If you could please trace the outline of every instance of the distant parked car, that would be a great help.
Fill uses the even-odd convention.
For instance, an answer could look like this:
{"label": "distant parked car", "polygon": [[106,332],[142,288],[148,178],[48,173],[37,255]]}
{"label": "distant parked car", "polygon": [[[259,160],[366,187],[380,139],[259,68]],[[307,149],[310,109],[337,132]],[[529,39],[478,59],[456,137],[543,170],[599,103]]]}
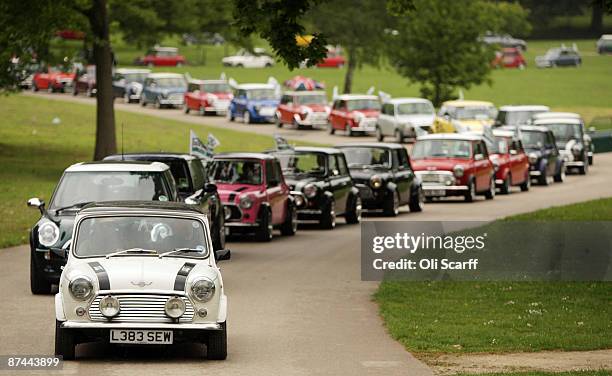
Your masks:
{"label": "distant parked car", "polygon": [[554,135],[548,128],[539,126],[521,126],[519,134],[524,147],[529,159],[530,167],[530,175],[532,179],[537,179],[538,184],[543,185],[548,185],[552,177],[556,183],[565,181],[566,166],[557,146]]}
{"label": "distant parked car", "polygon": [[533,116],[537,114],[544,113],[549,111],[549,107],[541,105],[507,105],[499,108],[493,127],[499,127],[508,125],[513,126],[529,124]]}
{"label": "distant parked car", "polygon": [[151,72],[149,69],[142,69],[120,68],[115,71],[113,78],[113,94],[115,98],[123,98],[125,103],[139,102],[143,88],[143,85],[146,78]]}
{"label": "distant parked car", "polygon": [[58,66],[54,67],[45,67],[42,71],[35,73],[32,79],[32,91],[45,90],[50,92],[54,92],[58,91],[63,92],[69,87],[73,85],[76,74],[73,69],[62,66]]}
{"label": "distant parked car", "polygon": [[222,58],[222,65],[230,67],[236,67],[255,68],[270,67],[274,65],[274,59],[270,55],[266,53],[264,49],[256,48],[251,52],[245,49],[241,49],[234,55]]}
{"label": "distant parked car", "polygon": [[526,67],[527,63],[519,48],[511,47],[506,48],[501,49],[503,50],[497,52],[495,57],[491,64],[495,68],[514,68],[523,69]]}
{"label": "distant parked car", "polygon": [[334,100],[328,121],[328,132],[333,135],[337,130],[345,132],[348,136],[352,136],[358,133],[362,134],[375,132],[378,117],[380,113],[381,106],[379,98],[373,95],[345,94],[339,96]]}
{"label": "distant parked car", "polygon": [[529,170],[529,161],[521,142],[514,132],[505,130],[493,130],[494,141],[483,138],[487,144],[489,153],[489,158],[493,162],[495,170],[495,184],[502,194],[509,194],[511,186],[519,186],[522,191],[529,191],[531,180]]}
{"label": "distant parked car", "polygon": [[321,91],[288,91],[283,94],[278,107],[275,113],[275,123],[279,128],[286,124],[292,125],[299,129],[307,127],[310,128],[327,125],[327,119],[330,111],[325,92]]}
{"label": "distant parked car", "polygon": [[600,37],[596,44],[597,50],[598,54],[608,54],[612,53],[612,34],[605,34]]}
{"label": "distant parked car", "polygon": [[184,95],[184,112],[188,114],[191,110],[198,111],[201,115],[210,114],[225,115],[227,112],[233,97],[232,89],[228,84],[226,80],[191,80],[188,84],[187,90]]}
{"label": "distant parked car", "polygon": [[346,61],[345,57],[342,55],[342,51],[339,47],[328,46],[328,50],[327,55],[324,59],[315,65],[318,67],[322,67],[341,68],[345,65]]}
{"label": "distant parked car", "polygon": [[297,213],[293,195],[284,179],[281,166],[277,158],[269,154],[253,153],[228,153],[215,155],[211,168],[211,179],[216,184],[223,204],[227,211],[225,225],[230,235],[238,233],[254,233],[257,239],[261,241],[271,241],[275,227],[280,229],[282,235],[294,235],[297,230]]}
{"label": "distant parked car", "polygon": [[275,86],[271,84],[242,84],[235,87],[235,93],[230,105],[228,112],[228,117],[231,122],[236,118],[241,118],[245,124],[257,122],[266,122],[270,123],[274,122],[274,117],[279,101]]}
{"label": "distant parked car", "polygon": [[559,48],[555,48],[549,49],[545,55],[536,57],[535,61],[538,68],[558,67],[567,66],[573,66],[577,67],[581,65],[582,61],[579,52],[573,48],[561,47]]}
{"label": "distant parked car", "polygon": [[[20,89],[31,89],[32,87],[34,75],[41,69],[41,64],[34,62],[32,62],[24,65],[20,65],[18,69],[21,69],[21,75],[22,80],[19,84]],[[20,62],[17,59],[15,63],[16,65]]]}
{"label": "distant parked car", "polygon": [[135,60],[135,65],[143,65],[151,67],[158,66],[175,66],[179,67],[186,64],[186,60],[184,56],[178,54],[178,48],[174,47],[155,47],[148,51],[144,57],[140,57]]}
{"label": "distant parked car", "polygon": [[434,198],[453,196],[463,196],[466,202],[472,202],[477,194],[482,194],[488,199],[493,199],[496,193],[494,164],[490,161],[487,148],[482,136],[471,134],[451,133],[446,134],[432,134],[418,137],[412,152],[412,165],[417,175],[422,182],[423,190],[426,198],[429,202]]}
{"label": "distant parked car", "polygon": [[543,119],[535,120],[533,125],[545,127],[551,130],[555,137],[556,145],[559,150],[560,154],[564,161],[566,168],[576,168],[582,176],[588,172],[589,160],[588,150],[589,148],[585,143],[586,137],[581,119],[565,118],[560,118],[556,119],[552,118],[550,119]]}
{"label": "distant parked car", "polygon": [[351,175],[360,193],[363,209],[370,212],[380,212],[387,216],[397,216],[401,205],[408,205],[411,212],[419,212],[423,210],[424,197],[421,182],[416,176],[406,149],[401,144],[385,143],[350,143],[336,146],[345,154]]}
{"label": "distant parked car", "polygon": [[182,74],[170,73],[152,73],[147,76],[144,82],[143,89],[141,94],[140,103],[143,107],[150,103],[157,108],[168,107],[178,107],[183,105],[184,97],[187,86],[187,82]]}
{"label": "distant parked car", "polygon": [[395,142],[402,143],[406,138],[414,140],[418,136],[424,134],[429,133],[433,124],[435,117],[435,110],[432,104],[429,100],[420,98],[394,98],[382,104],[381,111],[377,121],[376,130],[376,134],[377,140],[382,142],[386,136],[390,136],[394,137]]}
{"label": "distant parked car", "polygon": [[522,39],[515,38],[507,34],[499,35],[501,34],[496,34],[488,32],[481,38],[485,43],[493,45],[498,45],[502,47],[512,47],[521,49],[523,51],[527,51],[527,43]]}
{"label": "distant parked car", "polygon": [[97,91],[96,80],[96,65],[88,65],[85,70],[77,72],[76,78],[73,85],[73,95],[77,95],[81,93],[85,93],[89,97],[94,97]]}
{"label": "distant parked car", "polygon": [[321,228],[330,229],[335,228],[337,216],[344,216],[347,224],[358,224],[361,219],[362,204],[359,192],[352,179],[343,152],[335,148],[303,147],[271,152],[280,162],[286,182],[292,191],[300,192],[305,197],[297,196],[295,202],[299,222],[317,222]]}
{"label": "distant parked car", "polygon": [[497,114],[497,110],[493,103],[485,101],[465,100],[444,101],[438,113],[438,117],[435,119],[433,128],[435,133],[448,133],[468,131],[482,132],[484,127],[492,125]]}

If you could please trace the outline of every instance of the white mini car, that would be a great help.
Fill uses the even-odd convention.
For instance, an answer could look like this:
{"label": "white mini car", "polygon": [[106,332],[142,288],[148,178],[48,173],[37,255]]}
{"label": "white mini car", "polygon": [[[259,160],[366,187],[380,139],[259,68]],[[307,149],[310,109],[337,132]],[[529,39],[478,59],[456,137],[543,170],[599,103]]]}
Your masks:
{"label": "white mini car", "polygon": [[253,52],[249,52],[248,50],[244,49],[239,50],[235,55],[222,58],[222,64],[225,66],[234,67],[257,68],[270,67],[274,65],[274,59],[265,52],[265,50],[259,48],[255,48]]}
{"label": "white mini car", "polygon": [[202,343],[206,345],[208,359],[225,359],[227,354],[226,318],[227,304],[222,278],[215,260],[229,259],[229,250],[213,252],[207,217],[197,208],[183,204],[167,202],[131,202],[92,203],[82,209],[75,218],[74,233],[67,263],[60,278],[59,291],[55,298],[56,326],[55,353],[66,359],[74,359],[76,344],[97,341],[123,345],[170,345],[181,342]]}
{"label": "white mini car", "polygon": [[376,127],[376,134],[378,141],[383,141],[386,136],[393,136],[396,142],[401,143],[407,138],[414,140],[419,136],[429,133],[435,118],[435,111],[433,105],[429,100],[420,98],[396,98],[383,103]]}

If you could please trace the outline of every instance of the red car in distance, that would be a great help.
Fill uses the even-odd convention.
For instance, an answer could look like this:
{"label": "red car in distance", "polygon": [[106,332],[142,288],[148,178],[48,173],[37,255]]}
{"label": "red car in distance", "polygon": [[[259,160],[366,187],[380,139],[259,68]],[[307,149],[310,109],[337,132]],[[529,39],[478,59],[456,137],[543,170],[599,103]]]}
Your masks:
{"label": "red car in distance", "polygon": [[178,48],[172,47],[155,47],[144,56],[136,59],[135,64],[139,65],[143,65],[151,67],[156,66],[175,66],[179,67],[186,64],[186,60],[184,56],[178,54]]}
{"label": "red car in distance", "polygon": [[488,199],[493,199],[495,195],[495,172],[493,163],[489,159],[488,149],[482,136],[469,134],[445,133],[447,134],[431,134],[418,137],[412,151],[411,162],[416,175],[421,179],[423,191],[428,202],[436,198],[451,196],[463,196],[466,202],[472,202],[477,194],[483,195]]}
{"label": "red car in distance", "polygon": [[77,95],[81,93],[85,93],[89,97],[94,97],[97,91],[96,82],[96,65],[88,65],[85,70],[78,72],[75,79],[73,87],[73,95]]}
{"label": "red car in distance", "polygon": [[495,141],[486,140],[489,148],[490,153],[489,157],[493,163],[495,168],[495,183],[501,194],[509,194],[511,186],[519,186],[522,191],[528,191],[530,187],[529,161],[521,142],[512,131],[502,130],[493,130]]}
{"label": "red car in distance", "polygon": [[283,94],[275,114],[275,124],[280,128],[285,124],[289,124],[294,126],[299,129],[304,128],[313,128],[319,126],[326,126],[330,109],[328,105],[325,92],[321,91],[288,91]]}
{"label": "red car in distance", "polygon": [[323,67],[340,68],[344,66],[346,61],[342,53],[340,48],[336,47],[328,47],[327,56],[315,66],[319,67]]}
{"label": "red car in distance", "polygon": [[52,92],[58,91],[63,92],[65,91],[67,87],[72,86],[75,79],[76,73],[73,71],[69,71],[64,67],[46,67],[43,71],[35,73],[32,80],[32,91],[45,90]]}
{"label": "red car in distance", "polygon": [[336,130],[343,131],[349,136],[359,133],[370,133],[375,131],[378,117],[380,113],[381,105],[378,97],[373,95],[344,94],[337,97],[334,101],[328,120],[328,132],[333,135]]}
{"label": "red car in distance", "polygon": [[220,115],[227,113],[230,103],[233,98],[232,90],[226,80],[192,80],[188,82],[188,88],[184,95],[184,111],[187,115],[191,110],[197,111],[202,115],[209,113]]}
{"label": "red car in distance", "polygon": [[516,68],[523,69],[526,67],[527,63],[520,49],[515,47],[507,47],[497,52],[492,64],[493,68]]}

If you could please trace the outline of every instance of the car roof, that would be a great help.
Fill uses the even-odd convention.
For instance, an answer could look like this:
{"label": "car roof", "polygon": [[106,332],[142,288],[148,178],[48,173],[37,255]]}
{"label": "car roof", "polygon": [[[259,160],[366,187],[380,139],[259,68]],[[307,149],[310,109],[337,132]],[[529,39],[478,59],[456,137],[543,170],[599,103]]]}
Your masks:
{"label": "car roof", "polygon": [[401,145],[396,143],[374,142],[357,142],[355,143],[347,143],[335,145],[336,146],[333,147],[343,149],[341,148],[356,147],[373,147],[395,149],[401,149],[404,147]]}
{"label": "car roof", "polygon": [[264,83],[246,83],[244,84],[240,84],[235,87],[238,89],[248,90],[263,89],[275,89],[275,85]]}
{"label": "car roof", "polygon": [[379,98],[380,97],[374,95],[356,94],[344,94],[336,97],[335,100],[378,100]]}
{"label": "car roof", "polygon": [[96,162],[83,162],[72,165],[65,170],[67,172],[119,172],[123,171],[130,172],[162,172],[170,169],[167,165],[159,162],[139,161],[98,161]]}
{"label": "car roof", "polygon": [[437,134],[430,134],[417,137],[417,141],[422,140],[458,140],[471,141],[482,140],[483,136],[479,134],[467,133],[439,133]]}
{"label": "car roof", "polygon": [[505,130],[497,129],[492,131],[494,136],[505,137],[514,137],[516,133],[510,130]]}
{"label": "car roof", "polygon": [[565,118],[549,118],[537,119],[533,121],[533,125],[537,125],[558,124],[574,124],[578,125],[582,124],[581,120],[577,118],[571,118],[567,117]]}
{"label": "car roof", "polygon": [[533,116],[533,120],[543,119],[548,118],[574,118],[581,119],[581,115],[576,113],[566,112],[546,112],[544,113],[536,114]]}
{"label": "car roof", "polygon": [[452,101],[447,101],[442,104],[444,106],[462,107],[481,106],[494,106],[492,102],[475,100],[450,100]]}
{"label": "car roof", "polygon": [[280,150],[272,150],[271,153],[276,154],[280,154],[284,152],[292,153],[292,151],[301,152],[323,153],[328,154],[339,154],[342,152],[336,148],[328,147],[321,147],[303,146],[299,146],[292,149]]}
{"label": "car roof", "polygon": [[326,95],[326,93],[325,92],[321,90],[309,91],[303,90],[305,91],[286,91],[282,93],[285,95],[295,95],[299,96],[316,95]]}
{"label": "car roof", "polygon": [[263,159],[261,160],[275,159],[275,157],[271,155],[263,153],[258,153],[252,152],[254,153],[244,152],[229,152],[227,153],[222,153],[214,155],[214,160],[233,159]]}
{"label": "car roof", "polygon": [[[134,160],[134,159],[141,160],[146,160],[145,158],[175,159],[189,160],[198,159],[194,156],[189,154],[183,153],[161,152],[143,152],[141,153],[130,153],[118,154],[110,155],[104,158],[104,161],[121,161],[126,159],[128,160]],[[131,159],[130,158],[135,158]]]}
{"label": "car roof", "polygon": [[396,104],[407,103],[432,103],[428,100],[423,98],[413,97],[401,97],[399,98],[393,98],[387,101],[384,102],[387,103]]}
{"label": "car roof", "polygon": [[548,111],[551,109],[547,106],[543,105],[505,105],[500,107],[500,111],[512,112],[515,111]]}
{"label": "car roof", "polygon": [[178,48],[176,47],[165,47],[159,46],[152,49],[155,51],[170,51],[175,52],[173,51],[178,51]]}
{"label": "car roof", "polygon": [[159,211],[184,212],[204,214],[198,205],[190,205],[178,202],[162,201],[109,201],[105,202],[97,202],[91,203],[85,206],[80,210],[79,214],[111,211],[124,213],[148,211]]}
{"label": "car roof", "polygon": [[221,84],[222,83],[228,83],[228,81],[227,80],[219,79],[192,79],[187,82],[194,84],[202,84],[217,83]]}
{"label": "car roof", "polygon": [[527,125],[523,125],[518,128],[522,131],[534,131],[545,132],[549,132],[549,129],[545,127],[541,126]]}
{"label": "car roof", "polygon": [[149,69],[144,69],[126,68],[120,68],[115,70],[117,71],[115,72],[123,74],[132,73],[149,73],[152,71]]}
{"label": "car roof", "polygon": [[149,73],[149,78],[184,78],[184,76],[183,74],[175,73],[151,73],[150,75]]}

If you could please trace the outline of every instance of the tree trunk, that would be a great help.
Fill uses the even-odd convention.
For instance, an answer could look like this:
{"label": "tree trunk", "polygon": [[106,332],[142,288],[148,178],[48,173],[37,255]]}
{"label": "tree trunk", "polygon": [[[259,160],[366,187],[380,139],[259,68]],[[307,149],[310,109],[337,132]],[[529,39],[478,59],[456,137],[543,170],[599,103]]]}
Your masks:
{"label": "tree trunk", "polygon": [[110,45],[108,12],[106,0],[92,0],[92,7],[89,15],[89,19],[93,36],[93,57],[96,67],[96,99],[97,103],[96,112],[96,136],[94,156],[94,160],[100,160],[110,154],[116,153],[117,146],[116,142],[114,108],[114,101],[112,87],[112,58]]}
{"label": "tree trunk", "polygon": [[352,89],[353,77],[354,72],[357,64],[354,51],[353,49],[348,49],[348,55],[347,70],[345,76],[344,83],[344,87],[343,94],[350,94]]}
{"label": "tree trunk", "polygon": [[602,33],[603,27],[603,4],[604,0],[594,0],[592,3],[592,10],[591,23],[590,28],[593,33],[598,36]]}

